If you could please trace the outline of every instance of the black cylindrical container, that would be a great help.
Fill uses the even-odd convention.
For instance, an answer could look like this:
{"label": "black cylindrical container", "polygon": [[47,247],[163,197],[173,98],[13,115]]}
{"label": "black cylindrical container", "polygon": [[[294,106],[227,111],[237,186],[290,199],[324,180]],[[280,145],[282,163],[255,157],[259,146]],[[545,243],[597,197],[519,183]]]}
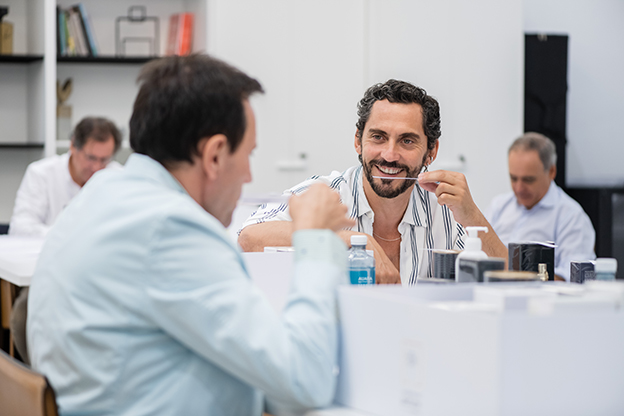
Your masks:
{"label": "black cylindrical container", "polygon": [[459,251],[455,250],[451,250],[435,249],[433,252],[433,277],[437,278],[455,280],[455,262]]}

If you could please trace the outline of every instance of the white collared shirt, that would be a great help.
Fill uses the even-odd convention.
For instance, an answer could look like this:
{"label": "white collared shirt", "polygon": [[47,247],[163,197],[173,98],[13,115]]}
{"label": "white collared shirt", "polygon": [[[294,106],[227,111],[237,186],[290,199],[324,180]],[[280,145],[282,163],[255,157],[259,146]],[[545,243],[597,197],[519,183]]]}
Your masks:
{"label": "white collared shirt", "polygon": [[491,225],[503,243],[507,245],[511,242],[536,241],[546,242],[551,241],[558,245],[555,249],[555,274],[570,281],[570,261],[585,261],[595,259],[594,247],[595,241],[595,231],[589,218],[580,205],[570,197],[553,181],[544,197],[533,207],[529,209],[518,203],[513,192],[498,196],[492,201],[487,217]]}
{"label": "white collared shirt", "polygon": [[[12,217],[10,221],[9,234],[24,236],[45,236],[60,213],[82,188],[72,180],[69,170],[69,164],[70,152],[60,155],[56,155],[31,163],[28,167],[17,193]],[[114,161],[106,167],[119,169],[121,165]]]}
{"label": "white collared shirt", "polygon": [[[463,250],[465,232],[462,226],[455,221],[449,209],[438,204],[435,195],[424,190],[416,184],[412,192],[406,211],[398,229],[401,235],[400,254],[400,272],[402,284],[406,286],[415,284],[417,277],[429,277],[433,276],[432,265],[432,249],[452,249]],[[324,183],[339,192],[342,203],[347,205],[350,217],[356,219],[356,223],[350,230],[373,235],[374,214],[365,195],[362,184],[362,165],[349,168],[343,173],[333,171],[329,176],[313,176],[307,180],[285,191],[283,195],[300,194],[315,182]],[[286,204],[282,204],[264,204],[244,222],[242,228],[254,224],[272,221],[291,221]]]}

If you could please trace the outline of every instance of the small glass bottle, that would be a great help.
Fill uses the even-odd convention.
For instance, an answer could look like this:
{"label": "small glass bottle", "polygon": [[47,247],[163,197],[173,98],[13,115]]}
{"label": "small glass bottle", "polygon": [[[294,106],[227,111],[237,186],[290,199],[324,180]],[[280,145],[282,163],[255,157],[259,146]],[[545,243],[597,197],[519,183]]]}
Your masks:
{"label": "small glass bottle", "polygon": [[595,279],[598,280],[614,281],[617,270],[617,259],[613,258],[597,258],[595,261]]}
{"label": "small glass bottle", "polygon": [[542,281],[548,281],[549,279],[549,277],[547,269],[547,264],[543,263],[539,263],[538,266],[538,278]]}
{"label": "small glass bottle", "polygon": [[368,284],[375,284],[375,258],[366,251],[367,239],[366,235],[353,235],[351,238],[351,248],[349,251],[349,271],[351,284],[359,285]]}

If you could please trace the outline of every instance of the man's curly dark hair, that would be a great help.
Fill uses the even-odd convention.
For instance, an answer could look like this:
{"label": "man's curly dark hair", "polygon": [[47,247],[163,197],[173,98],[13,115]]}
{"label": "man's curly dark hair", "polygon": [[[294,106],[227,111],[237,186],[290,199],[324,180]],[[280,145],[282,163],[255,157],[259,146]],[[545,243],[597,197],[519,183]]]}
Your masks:
{"label": "man's curly dark hair", "polygon": [[376,101],[387,99],[390,103],[401,103],[405,104],[416,103],[422,106],[423,129],[428,141],[427,145],[429,150],[432,150],[441,134],[441,126],[439,106],[437,100],[427,94],[425,90],[404,81],[391,79],[383,83],[376,84],[367,89],[363,97],[358,104],[358,120],[356,124],[358,138],[361,140],[365,125],[370,116],[373,105]]}

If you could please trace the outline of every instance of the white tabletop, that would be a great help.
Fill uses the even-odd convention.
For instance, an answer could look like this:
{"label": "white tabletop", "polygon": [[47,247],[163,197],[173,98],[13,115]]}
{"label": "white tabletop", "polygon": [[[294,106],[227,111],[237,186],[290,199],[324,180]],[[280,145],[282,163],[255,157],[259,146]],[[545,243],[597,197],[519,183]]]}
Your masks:
{"label": "white tabletop", "polygon": [[349,408],[345,407],[330,407],[332,408],[321,409],[310,411],[305,413],[305,416],[376,416],[369,413],[363,412]]}
{"label": "white tabletop", "polygon": [[7,236],[0,236],[0,278],[18,286],[29,286],[43,243],[43,238],[34,238]]}

